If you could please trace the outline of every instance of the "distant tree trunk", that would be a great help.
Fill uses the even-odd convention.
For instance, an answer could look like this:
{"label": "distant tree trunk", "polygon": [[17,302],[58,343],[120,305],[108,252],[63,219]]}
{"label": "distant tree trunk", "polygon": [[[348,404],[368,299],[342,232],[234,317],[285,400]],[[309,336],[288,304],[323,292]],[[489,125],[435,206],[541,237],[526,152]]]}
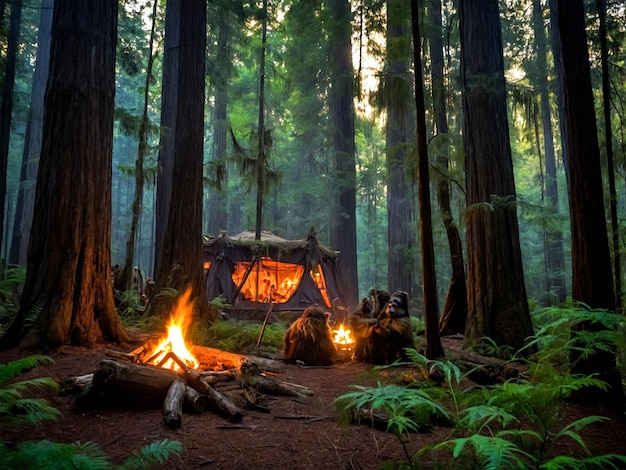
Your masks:
{"label": "distant tree trunk", "polygon": [[351,41],[351,17],[350,2],[346,0],[330,0],[331,17],[330,46],[331,88],[329,93],[334,159],[334,176],[338,195],[337,204],[331,215],[331,234],[330,238],[332,247],[340,252],[340,260],[345,292],[344,297],[349,307],[355,307],[358,303],[357,249],[356,236],[356,179],[355,156],[355,117],[353,99],[353,75]]}
{"label": "distant tree trunk", "polygon": [[[14,83],[15,85],[16,59],[19,42],[19,34],[21,18],[22,6],[21,0],[15,0],[11,4],[10,22],[6,58],[4,80],[1,92],[0,115],[0,240],[4,241],[4,231],[5,201],[7,185],[7,171],[11,123]],[[4,255],[8,258],[8,253]]]}
{"label": "distant tree trunk", "polygon": [[9,262],[15,264],[26,264],[28,244],[33,216],[33,211],[37,173],[42,142],[44,103],[44,96],[48,74],[50,51],[50,38],[54,0],[42,0],[38,37],[37,55],[31,93],[30,113],[27,125],[22,161],[20,180],[13,233],[9,258]]}
{"label": "distant tree trunk", "polygon": [[[171,169],[171,179],[166,182],[166,189],[169,193],[169,204],[158,268],[155,289],[157,293],[167,287],[175,288],[181,294],[188,288],[192,289],[190,298],[195,316],[205,320],[213,320],[210,316],[203,273],[202,208],[205,54],[206,34],[206,2],[202,0],[168,0],[166,12],[165,50],[161,124],[170,130],[162,137],[163,145],[162,160],[167,160]],[[161,302],[158,294],[151,303],[152,312],[159,316],[168,313],[169,302]]]}
{"label": "distant tree trunk", "polygon": [[[121,291],[126,291],[133,287],[134,258],[135,244],[138,224],[141,216],[144,190],[144,164],[147,147],[148,128],[149,120],[148,114],[150,83],[152,79],[152,72],[154,60],[153,51],[158,0],[154,0],[152,14],[152,21],[148,53],[148,61],[144,86],[144,98],[142,114],[138,134],[138,138],[139,142],[135,164],[135,193],[132,205],[132,215],[130,231],[126,246],[126,250],[125,263],[115,281],[115,288]],[[140,291],[144,288],[139,281],[137,286]]]}
{"label": "distant tree trunk", "polygon": [[464,347],[471,348],[480,343],[482,337],[489,337],[498,345],[519,349],[533,332],[524,282],[516,209],[516,197],[508,127],[500,19],[497,0],[486,0],[478,2],[460,2],[461,61],[464,121],[464,141],[466,160],[468,277],[468,315],[465,336]]}
{"label": "distant tree trunk", "polygon": [[546,58],[547,48],[541,1],[533,0],[533,27],[537,56],[537,81],[539,90],[542,130],[545,152],[546,177],[545,181],[548,217],[555,222],[549,224],[546,235],[547,241],[548,298],[550,304],[557,304],[565,301],[566,297],[565,280],[565,266],[562,234],[558,218],[559,209],[556,167],[547,75],[547,62]]}
{"label": "distant tree trunk", "polygon": [[53,347],[65,344],[90,346],[101,340],[120,342],[129,340],[115,309],[111,279],[110,250],[112,150],[115,79],[115,53],[118,0],[99,0],[87,1],[57,0],[54,5],[49,78],[46,92],[43,140],[38,175],[34,214],[28,254],[27,273],[18,313],[0,341],[2,348],[15,346],[28,334],[23,344]]}
{"label": "distant tree trunk", "polygon": [[614,161],[612,147],[611,100],[611,93],[608,60],[608,53],[606,23],[606,0],[596,0],[596,7],[599,16],[601,49],[603,104],[605,131],[605,144],[607,156],[607,168],[609,187],[609,195],[610,215],[612,231],[613,259],[613,265],[614,281],[616,297],[616,312],[622,312],[621,254],[619,236],[619,222],[617,212],[617,200],[615,181]]}
{"label": "distant tree trunk", "polygon": [[263,205],[263,200],[266,190],[266,180],[264,176],[267,158],[265,152],[265,140],[266,136],[265,125],[265,63],[267,35],[267,16],[268,12],[267,5],[267,0],[263,0],[262,5],[262,36],[260,56],[259,99],[258,126],[257,160],[256,164],[257,178],[256,182],[257,190],[255,230],[255,240],[261,240]]}
{"label": "distant tree trunk", "polygon": [[550,12],[550,34],[552,55],[554,59],[554,66],[556,90],[559,130],[562,153],[562,158],[565,171],[568,194],[570,190],[570,162],[568,138],[568,129],[566,121],[562,73],[561,54],[561,47],[560,30],[556,4],[557,0],[548,0]]}
{"label": "distant tree trunk", "polygon": [[411,8],[415,80],[416,122],[416,132],[418,167],[418,185],[420,216],[420,241],[422,261],[424,310],[426,345],[426,357],[433,359],[445,355],[440,340],[438,325],[438,307],[431,213],[430,194],[429,167],[425,116],[426,112],[423,93],[423,83],[418,9],[417,0],[411,0]]}
{"label": "distant tree trunk", "polygon": [[409,75],[407,63],[411,52],[408,31],[409,3],[404,0],[387,0],[387,53],[383,88],[385,105],[387,112],[386,136],[387,172],[387,235],[389,252],[388,261],[388,289],[392,292],[396,290],[408,291],[413,299],[413,290],[417,247],[416,224],[409,182],[414,181],[411,166],[406,162],[409,154],[408,135],[410,103],[412,96],[412,80]]}
{"label": "distant tree trunk", "polygon": [[231,69],[231,57],[229,41],[230,33],[225,8],[218,6],[219,30],[217,42],[217,70],[213,79],[215,83],[215,98],[213,126],[213,143],[211,155],[211,160],[214,166],[213,171],[216,184],[209,192],[209,219],[206,224],[208,233],[217,236],[221,230],[227,230],[228,224],[228,196],[225,189],[228,179],[228,172],[225,160],[227,148],[227,134],[228,126],[227,117],[228,95],[228,81]]}
{"label": "distant tree trunk", "polygon": [[445,227],[449,245],[452,271],[451,279],[443,310],[439,322],[439,334],[444,335],[464,333],[467,315],[467,294],[462,242],[460,234],[452,214],[450,203],[450,185],[447,174],[449,168],[448,151],[448,125],[446,111],[446,102],[444,80],[444,65],[442,31],[441,0],[432,0],[429,7],[431,71],[433,100],[434,118],[438,137],[443,139],[442,154],[437,156],[437,165],[444,174],[438,173],[437,180],[437,194],[440,213]]}

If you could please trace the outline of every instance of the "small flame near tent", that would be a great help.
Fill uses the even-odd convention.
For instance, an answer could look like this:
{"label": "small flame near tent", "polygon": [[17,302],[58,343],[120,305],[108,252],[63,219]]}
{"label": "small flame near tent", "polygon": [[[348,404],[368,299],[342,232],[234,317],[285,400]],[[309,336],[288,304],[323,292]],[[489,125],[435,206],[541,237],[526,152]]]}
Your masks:
{"label": "small flame near tent", "polygon": [[209,301],[221,295],[227,303],[233,306],[233,310],[247,318],[254,318],[254,312],[266,312],[272,303],[274,311],[291,311],[299,313],[313,304],[331,310],[338,305],[343,305],[343,298],[338,254],[320,244],[313,230],[306,239],[298,240],[287,240],[277,236],[270,232],[262,232],[261,240],[255,240],[255,234],[251,231],[229,236],[224,232],[217,237],[212,237],[204,242],[204,261],[207,294]]}

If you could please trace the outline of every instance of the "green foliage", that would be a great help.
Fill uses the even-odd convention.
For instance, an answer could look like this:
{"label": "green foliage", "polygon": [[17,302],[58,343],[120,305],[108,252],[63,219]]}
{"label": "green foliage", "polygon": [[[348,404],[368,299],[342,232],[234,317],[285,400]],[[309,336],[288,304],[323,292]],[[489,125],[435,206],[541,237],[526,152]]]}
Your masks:
{"label": "green foliage", "polygon": [[[261,331],[261,325],[238,320],[218,321],[207,327],[202,328],[197,325],[192,326],[189,336],[195,344],[200,344],[233,352],[242,353],[249,352],[255,348]],[[262,346],[270,350],[277,351],[282,350],[282,343],[286,328],[284,323],[273,323],[267,324],[263,335]]]}
{"label": "green foliage", "polygon": [[35,468],[42,470],[82,469],[87,470],[121,469],[139,469],[148,468],[153,465],[165,463],[170,455],[180,455],[183,449],[180,442],[165,439],[159,442],[152,443],[140,449],[119,465],[115,465],[110,462],[107,455],[95,444],[90,442],[84,443],[79,442],[67,444],[57,443],[47,440],[22,442],[13,447],[0,442],[0,468]]}
{"label": "green foliage", "polygon": [[[423,372],[423,378],[405,386],[379,384],[377,388],[357,387],[337,399],[336,404],[344,422],[361,410],[383,410],[389,415],[388,430],[398,437],[406,454],[409,468],[419,468],[420,459],[431,453],[439,464],[452,465],[456,468],[497,469],[556,469],[621,468],[626,461],[626,456],[613,454],[593,456],[582,433],[586,427],[608,421],[608,417],[591,415],[564,424],[564,405],[573,392],[592,387],[606,389],[607,384],[593,376],[570,374],[568,351],[577,346],[582,354],[592,354],[597,350],[614,351],[623,349],[624,341],[623,317],[610,312],[571,307],[559,309],[554,308],[536,312],[537,332],[530,342],[538,351],[526,361],[526,371],[519,378],[488,387],[462,388],[467,379],[457,364],[444,360],[431,361],[414,350],[408,350],[409,357]],[[444,417],[454,426],[450,439],[423,447],[411,456],[407,451],[406,442],[411,432],[422,430],[430,417]],[[577,445],[577,456],[560,454],[559,442],[565,440]],[[582,332],[574,328],[581,323],[603,326],[598,332],[586,330]],[[431,379],[436,377],[441,386],[434,387]]]}
{"label": "green foliage", "polygon": [[354,386],[353,391],[340,396],[335,403],[336,407],[343,415],[343,422],[347,421],[345,413],[352,410],[367,409],[376,411],[382,410],[389,415],[387,430],[400,437],[410,432],[415,432],[426,429],[430,429],[440,420],[449,421],[452,417],[451,413],[442,405],[431,398],[427,391],[419,389],[412,389],[397,385],[389,385],[383,386],[379,383],[377,387]]}
{"label": "green foliage", "polygon": [[17,382],[9,382],[21,372],[53,362],[48,356],[34,355],[5,364],[0,364],[0,422],[3,426],[36,425],[43,422],[56,419],[60,414],[56,409],[50,406],[46,400],[35,398],[25,398],[21,395],[27,391],[56,390],[58,386],[55,381],[49,378],[38,378]]}
{"label": "green foliage", "polygon": [[13,319],[17,313],[18,304],[16,297],[19,287],[23,284],[26,274],[26,270],[24,266],[19,265],[17,266],[11,266],[0,270],[0,337],[3,332],[3,325]]}
{"label": "green foliage", "polygon": [[[595,352],[604,351],[618,355],[622,366],[624,365],[624,353],[626,349],[626,323],[623,316],[603,309],[591,309],[581,305],[576,307],[570,306],[541,309],[533,313],[533,321],[537,326],[535,335],[529,339],[526,346],[520,353],[532,348],[537,350],[529,365],[535,373],[542,373],[543,366],[567,368],[570,366],[569,361],[571,351],[575,351],[579,360],[583,360]],[[587,325],[584,329],[576,328],[580,325]]]}
{"label": "green foliage", "polygon": [[[69,444],[57,443],[46,440],[20,442],[16,444],[0,440],[0,468],[35,468],[39,470],[85,469],[139,469],[166,462],[170,455],[180,455],[183,449],[180,442],[167,439],[144,446],[119,465],[112,465],[103,451],[94,443],[82,443],[78,442]],[[56,420],[61,414],[43,398],[24,398],[23,393],[58,389],[58,385],[52,378],[37,378],[21,381],[13,381],[20,373],[52,362],[50,357],[39,355],[34,355],[4,364],[0,364],[0,425],[5,429],[25,425],[38,425],[47,421]]]}

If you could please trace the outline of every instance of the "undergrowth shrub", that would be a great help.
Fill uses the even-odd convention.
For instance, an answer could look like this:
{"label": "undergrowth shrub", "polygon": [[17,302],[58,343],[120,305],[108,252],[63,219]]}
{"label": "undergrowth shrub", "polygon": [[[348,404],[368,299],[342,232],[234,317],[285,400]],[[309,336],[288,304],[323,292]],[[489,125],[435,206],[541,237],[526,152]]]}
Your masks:
{"label": "undergrowth shrub", "polygon": [[105,454],[96,444],[75,442],[70,444],[58,443],[47,440],[34,440],[19,442],[13,442],[5,440],[10,428],[18,430],[25,426],[36,426],[45,422],[58,419],[61,413],[44,399],[24,396],[25,393],[58,390],[58,385],[52,378],[37,378],[15,382],[16,377],[24,371],[53,362],[48,356],[33,355],[5,364],[0,364],[0,426],[4,431],[3,438],[0,438],[0,469],[36,469],[40,470],[85,469],[140,469],[165,462],[172,455],[179,455],[183,452],[180,442],[166,439],[148,445],[140,449],[119,465],[113,465]]}
{"label": "undergrowth shrub", "polygon": [[[535,314],[536,334],[528,341],[528,347],[538,351],[529,358],[512,355],[513,359],[524,364],[522,376],[491,386],[477,386],[468,379],[470,371],[463,371],[450,360],[429,360],[414,350],[408,350],[408,354],[419,374],[413,374],[416,379],[405,385],[391,384],[368,387],[356,386],[334,402],[344,423],[363,415],[363,411],[384,413],[388,416],[387,431],[397,436],[406,456],[405,462],[389,462],[389,468],[421,468],[426,456],[434,459],[436,468],[483,469],[616,469],[626,467],[626,454],[593,455],[582,433],[586,426],[607,421],[605,416],[588,416],[563,424],[566,400],[575,392],[588,387],[606,388],[606,383],[591,375],[575,375],[570,373],[569,353],[574,347],[584,357],[598,350],[624,354],[624,317],[605,311],[592,311],[582,308],[540,310]],[[441,416],[446,416],[451,428],[450,438],[436,444],[424,446],[412,454],[407,450],[410,433],[424,430],[424,424],[435,425]],[[596,331],[578,331],[573,327],[581,321],[601,323],[602,327]],[[564,446],[559,446],[566,439],[578,449],[573,454],[562,455]]]}
{"label": "undergrowth shrub", "polygon": [[[249,353],[255,349],[262,329],[262,325],[248,322],[243,320],[234,320],[219,320],[210,325],[204,325],[195,324],[190,328],[189,337],[194,343],[238,353]],[[267,324],[263,333],[262,340],[260,345],[263,349],[276,352],[282,349],[282,343],[286,328],[285,324],[278,322]]]}

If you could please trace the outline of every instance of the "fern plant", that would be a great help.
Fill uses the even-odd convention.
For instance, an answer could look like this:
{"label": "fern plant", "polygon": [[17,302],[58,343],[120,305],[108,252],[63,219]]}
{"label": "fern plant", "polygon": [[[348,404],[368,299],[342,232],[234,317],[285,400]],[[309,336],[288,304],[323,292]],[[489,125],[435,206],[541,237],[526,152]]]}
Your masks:
{"label": "fern plant", "polygon": [[[121,465],[113,465],[103,451],[94,443],[77,443],[65,444],[52,442],[48,440],[27,441],[16,443],[0,440],[0,468],[35,468],[39,470],[80,469],[138,469],[165,462],[172,455],[179,455],[183,452],[181,442],[166,439],[145,446],[129,457]],[[5,364],[0,364],[0,425],[3,429],[14,428],[28,425],[35,426],[44,422],[58,419],[61,413],[44,399],[23,397],[24,392],[53,391],[58,390],[58,385],[52,378],[37,378],[21,381],[15,381],[16,376],[24,371],[51,363],[51,358],[40,355],[33,355]]]}
{"label": "fern plant", "polygon": [[[537,331],[526,346],[537,351],[528,359],[522,359],[522,354],[513,357],[526,361],[526,369],[519,378],[492,387],[474,387],[471,391],[461,389],[465,376],[457,365],[449,361],[430,361],[415,350],[408,350],[408,355],[424,372],[423,377],[440,377],[440,387],[433,387],[425,378],[402,389],[379,385],[378,389],[357,388],[337,399],[337,405],[342,412],[369,407],[383,409],[389,414],[388,429],[400,438],[407,460],[403,465],[418,469],[421,457],[431,453],[445,467],[487,469],[583,469],[626,468],[626,456],[614,454],[592,456],[582,433],[587,426],[604,422],[609,418],[598,416],[587,416],[563,425],[565,402],[573,393],[584,388],[597,387],[603,389],[608,385],[594,376],[574,375],[570,373],[569,352],[574,347],[582,358],[599,351],[619,352],[624,350],[624,318],[610,312],[573,308],[564,310],[548,309],[536,313]],[[406,440],[410,433],[419,429],[416,410],[428,403],[431,414],[440,405],[447,411],[450,422],[455,424],[451,438],[437,444],[423,447],[412,455],[408,454]],[[565,439],[574,442],[578,448],[577,455],[560,455],[559,443]],[[601,327],[581,331],[574,328],[579,322],[598,323]]]}

